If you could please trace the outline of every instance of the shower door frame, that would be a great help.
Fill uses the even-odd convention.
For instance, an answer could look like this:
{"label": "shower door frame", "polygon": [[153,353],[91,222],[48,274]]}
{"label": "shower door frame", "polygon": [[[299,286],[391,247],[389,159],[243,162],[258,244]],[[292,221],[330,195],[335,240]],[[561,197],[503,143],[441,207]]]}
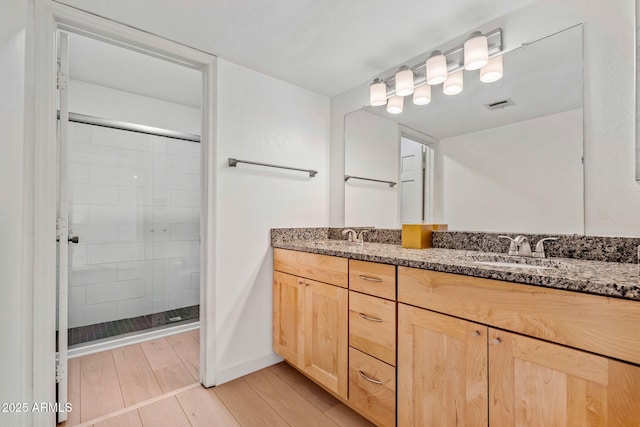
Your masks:
{"label": "shower door frame", "polygon": [[[33,398],[35,402],[56,402],[55,325],[56,297],[56,184],[57,159],[56,144],[56,50],[55,39],[57,30],[69,31],[115,44],[198,70],[202,72],[201,181],[200,244],[200,381],[206,388],[216,384],[215,360],[215,269],[216,249],[214,236],[216,220],[215,204],[216,160],[216,57],[212,55],[83,11],[48,0],[35,0],[34,79],[35,96],[33,134],[33,187],[34,191],[33,248],[34,265],[33,270],[33,337],[32,370]],[[34,425],[51,425],[55,420],[55,411],[34,416]]]}

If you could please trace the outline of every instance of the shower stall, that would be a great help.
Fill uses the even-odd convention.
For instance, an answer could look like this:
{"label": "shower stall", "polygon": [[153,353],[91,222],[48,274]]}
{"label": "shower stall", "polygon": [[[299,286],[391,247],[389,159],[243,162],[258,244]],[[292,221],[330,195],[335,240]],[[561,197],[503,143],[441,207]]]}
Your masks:
{"label": "shower stall", "polygon": [[70,114],[66,161],[61,159],[61,167],[67,167],[69,249],[68,266],[68,342],[70,347],[91,342],[165,326],[197,321],[199,316],[200,168],[200,146],[198,136],[75,114]]}

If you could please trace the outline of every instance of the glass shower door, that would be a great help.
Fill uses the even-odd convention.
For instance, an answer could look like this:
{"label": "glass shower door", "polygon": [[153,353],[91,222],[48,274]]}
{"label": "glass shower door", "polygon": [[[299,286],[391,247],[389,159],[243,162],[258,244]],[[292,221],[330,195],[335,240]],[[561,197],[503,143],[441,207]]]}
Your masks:
{"label": "glass shower door", "polygon": [[73,345],[142,331],[183,321],[197,321],[199,313],[199,144],[136,132],[85,124],[71,123],[68,166],[70,173],[69,205],[71,230],[80,237],[80,243],[72,249],[69,288],[69,343]]}

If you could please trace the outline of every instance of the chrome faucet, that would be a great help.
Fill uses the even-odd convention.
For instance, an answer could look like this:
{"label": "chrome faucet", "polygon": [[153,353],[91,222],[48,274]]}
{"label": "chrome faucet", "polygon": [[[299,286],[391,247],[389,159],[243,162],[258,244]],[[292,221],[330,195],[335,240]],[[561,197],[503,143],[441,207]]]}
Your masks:
{"label": "chrome faucet", "polygon": [[530,243],[527,237],[523,235],[518,235],[514,240],[516,244],[517,248],[517,255],[521,256],[530,257],[532,256],[532,253]]}
{"label": "chrome faucet", "polygon": [[351,229],[344,229],[342,232],[343,235],[348,234],[348,241],[351,242],[356,242],[358,238],[357,233],[355,230]]}
{"label": "chrome faucet", "polygon": [[362,229],[359,233],[352,229],[344,229],[342,232],[343,235],[348,234],[348,242],[364,243],[364,234],[370,231],[371,229],[369,228],[367,229]]}
{"label": "chrome faucet", "polygon": [[546,257],[544,249],[544,241],[553,240],[559,240],[555,237],[552,237],[540,239],[537,243],[534,251],[532,252],[530,243],[527,237],[523,235],[519,235],[514,238],[507,236],[501,236],[498,238],[505,238],[510,240],[510,245],[508,255],[542,258]]}

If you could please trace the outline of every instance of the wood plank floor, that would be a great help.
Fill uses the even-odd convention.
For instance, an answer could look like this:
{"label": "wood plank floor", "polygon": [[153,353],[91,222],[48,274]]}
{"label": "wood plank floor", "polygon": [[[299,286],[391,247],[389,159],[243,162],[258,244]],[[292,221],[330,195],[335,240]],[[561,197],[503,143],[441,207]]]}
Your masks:
{"label": "wood plank floor", "polygon": [[244,427],[285,426],[373,426],[369,422],[346,406],[287,364],[281,363],[207,390],[198,383],[199,347],[199,331],[191,331],[185,333],[69,360],[69,400],[74,408],[64,426],[101,427],[133,427],[240,426]]}

